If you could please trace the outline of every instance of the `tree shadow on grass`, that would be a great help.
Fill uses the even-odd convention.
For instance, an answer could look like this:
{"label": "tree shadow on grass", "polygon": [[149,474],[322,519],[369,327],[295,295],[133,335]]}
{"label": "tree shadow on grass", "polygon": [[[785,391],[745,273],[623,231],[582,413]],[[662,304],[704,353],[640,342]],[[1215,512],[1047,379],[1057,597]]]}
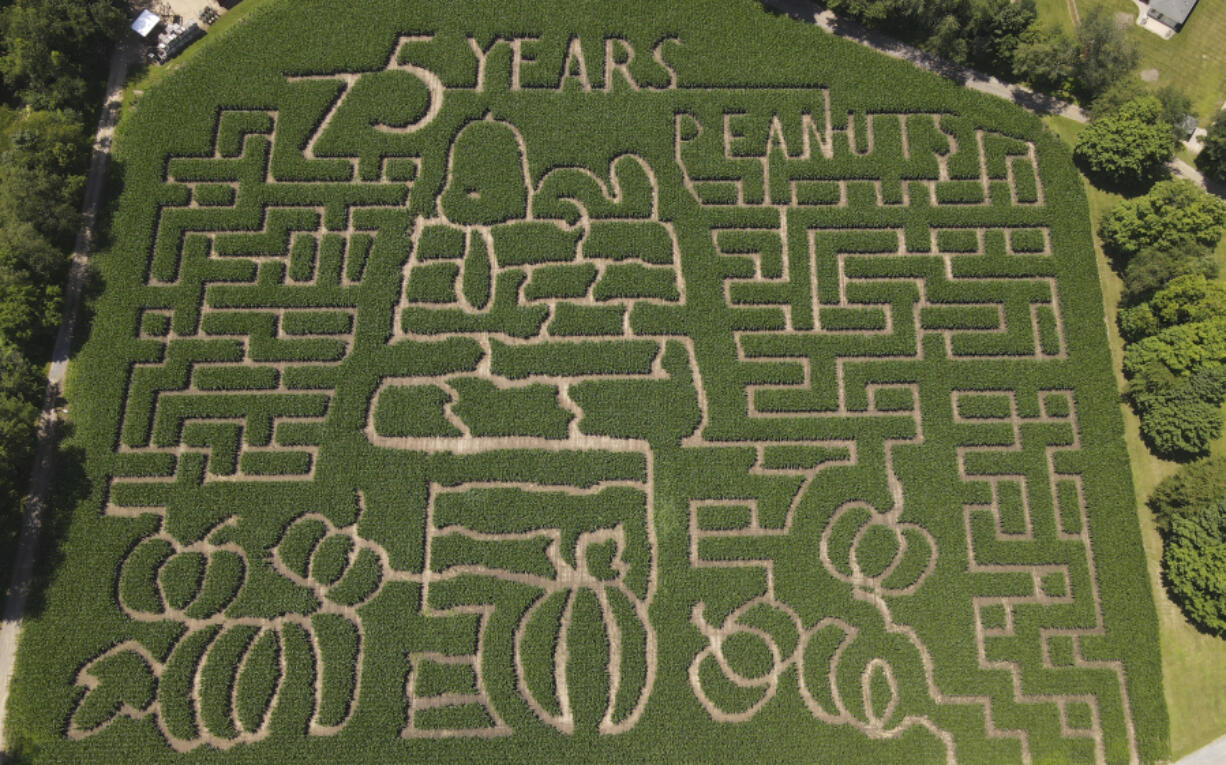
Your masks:
{"label": "tree shadow on grass", "polygon": [[1013,85],[1010,89],[1010,96],[1014,103],[1032,112],[1045,115],[1059,112],[1065,108],[1066,102],[1053,96],[1029,90]]}
{"label": "tree shadow on grass", "polygon": [[1096,172],[1089,167],[1083,159],[1074,156],[1074,161],[1079,170],[1091,183],[1098,190],[1131,198],[1143,195],[1149,191],[1155,183],[1166,180],[1170,180],[1172,176],[1170,169],[1164,165],[1156,168],[1142,177],[1137,179],[1118,180],[1102,173]]}

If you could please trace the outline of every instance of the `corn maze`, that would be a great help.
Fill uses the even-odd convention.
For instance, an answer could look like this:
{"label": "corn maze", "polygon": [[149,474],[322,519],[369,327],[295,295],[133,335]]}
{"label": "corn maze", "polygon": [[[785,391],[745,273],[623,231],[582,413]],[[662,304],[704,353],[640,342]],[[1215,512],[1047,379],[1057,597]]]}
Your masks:
{"label": "corn maze", "polygon": [[741,3],[492,6],[372,2],[356,19],[343,2],[272,5],[141,100],[122,126],[116,155],[123,181],[91,337],[81,354],[69,401],[86,484],[25,642],[15,690],[21,736],[49,760],[491,760],[965,762],[1130,762],[1164,757],[1166,730],[1154,614],[1144,568],[1082,192],[1069,159],[1031,116]]}

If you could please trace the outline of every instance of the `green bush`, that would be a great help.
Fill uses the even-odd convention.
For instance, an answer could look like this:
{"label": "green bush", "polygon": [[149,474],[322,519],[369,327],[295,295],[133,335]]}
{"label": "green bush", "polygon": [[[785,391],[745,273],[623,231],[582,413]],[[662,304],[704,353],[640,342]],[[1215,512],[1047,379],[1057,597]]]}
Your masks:
{"label": "green bush", "polygon": [[1146,195],[1120,202],[1108,212],[1098,229],[1105,246],[1111,251],[1125,257],[1132,257],[1144,249],[1152,247],[1161,250],[1170,251],[1181,247],[1183,242],[1190,239],[1209,248],[1216,246],[1226,225],[1226,201],[1210,195],[1189,181],[1175,180],[1157,183]]}
{"label": "green bush", "polygon": [[1180,606],[1186,617],[1200,628],[1217,635],[1226,634],[1226,503],[1219,501],[1194,513],[1172,519],[1163,554],[1163,574],[1172,597]]}
{"label": "green bush", "polygon": [[1174,154],[1174,143],[1171,137],[1171,125],[1161,121],[1161,104],[1156,98],[1146,96],[1124,104],[1116,113],[1096,119],[1078,135],[1074,155],[1090,174],[1121,186],[1136,186],[1156,179]]}
{"label": "green bush", "polygon": [[1177,472],[1163,479],[1155,488],[1148,500],[1148,505],[1153,512],[1159,529],[1168,530],[1173,519],[1198,512],[1200,508],[1215,504],[1226,497],[1226,456],[1216,455],[1182,465]]}

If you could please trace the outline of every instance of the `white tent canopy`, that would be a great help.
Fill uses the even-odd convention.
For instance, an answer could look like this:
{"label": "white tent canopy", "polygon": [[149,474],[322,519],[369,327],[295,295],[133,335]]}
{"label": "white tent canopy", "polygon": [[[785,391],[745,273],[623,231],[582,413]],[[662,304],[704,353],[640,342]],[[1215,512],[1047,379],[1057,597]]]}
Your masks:
{"label": "white tent canopy", "polygon": [[148,10],[144,10],[129,27],[142,37],[147,37],[158,25],[162,19],[156,14]]}

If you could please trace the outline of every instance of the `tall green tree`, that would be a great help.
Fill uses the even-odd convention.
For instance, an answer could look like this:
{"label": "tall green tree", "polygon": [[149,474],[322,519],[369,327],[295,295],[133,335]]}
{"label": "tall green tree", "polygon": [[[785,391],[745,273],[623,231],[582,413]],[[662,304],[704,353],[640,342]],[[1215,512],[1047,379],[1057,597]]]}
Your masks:
{"label": "tall green tree", "polygon": [[1156,486],[1147,503],[1154,515],[1157,526],[1163,531],[1167,530],[1174,518],[1196,512],[1205,507],[1226,499],[1226,455],[1216,455],[1181,466],[1177,472],[1165,478]]}
{"label": "tall green tree", "polygon": [[1218,114],[1208,129],[1206,137],[1202,140],[1203,148],[1197,158],[1197,166],[1207,175],[1217,180],[1226,182],[1226,109]]}
{"label": "tall green tree", "polygon": [[1129,259],[1123,274],[1123,302],[1129,306],[1145,301],[1155,292],[1177,277],[1190,274],[1198,274],[1210,279],[1218,277],[1219,269],[1211,249],[1193,238],[1183,237],[1164,247],[1147,246]]}
{"label": "tall green tree", "polygon": [[35,436],[41,389],[39,369],[50,348],[49,340],[59,320],[61,287],[67,271],[68,255],[79,221],[78,209],[84,184],[88,145],[81,114],[93,107],[90,81],[97,83],[110,43],[123,28],[128,5],[121,0],[0,0],[0,526],[14,520]]}
{"label": "tall green tree", "polygon": [[1161,120],[1161,103],[1152,95],[1128,101],[1116,112],[1095,120],[1079,135],[1074,150],[1074,155],[1090,175],[1119,186],[1137,186],[1153,180],[1163,173],[1165,163],[1173,157],[1175,148],[1170,125]]}
{"label": "tall green tree", "polygon": [[0,13],[0,71],[6,91],[35,109],[82,108],[87,89],[86,80],[91,66],[123,28],[126,15],[125,4],[116,0],[13,0]]}
{"label": "tall green tree", "polygon": [[1189,117],[1196,117],[1197,115],[1191,99],[1188,95],[1177,87],[1172,85],[1167,85],[1154,92],[1162,106],[1161,119],[1172,126],[1173,139],[1177,142],[1182,142],[1187,135],[1183,126],[1184,121]]}
{"label": "tall green tree", "polygon": [[1175,248],[1183,241],[1190,240],[1210,248],[1216,246],[1226,226],[1226,201],[1209,194],[1191,182],[1184,180],[1158,182],[1146,195],[1121,202],[1111,209],[1101,222],[1099,231],[1104,243],[1112,253],[1128,258],[1149,246],[1166,251]]}
{"label": "tall green tree", "polygon": [[1093,98],[1127,75],[1139,62],[1139,52],[1124,30],[1116,24],[1112,13],[1103,6],[1099,5],[1093,7],[1082,19],[1076,30],[1076,41],[1078,49],[1077,84],[1083,95]]}
{"label": "tall green tree", "polygon": [[1013,50],[1012,69],[1016,77],[1041,89],[1059,91],[1067,90],[1071,85],[1077,69],[1078,53],[1076,43],[1058,28],[1043,29],[1032,25],[1019,39]]}
{"label": "tall green tree", "polygon": [[39,409],[36,403],[41,398],[42,382],[39,372],[15,346],[0,339],[0,502],[11,508],[16,507],[24,487],[21,480],[31,461]]}
{"label": "tall green tree", "polygon": [[1202,399],[1190,392],[1182,389],[1137,400],[1137,410],[1140,417],[1140,427],[1142,436],[1156,454],[1169,458],[1181,458],[1206,454],[1212,441],[1221,434],[1223,423],[1219,400],[1216,404]]}
{"label": "tall green tree", "polygon": [[1131,73],[1119,79],[1093,99],[1088,108],[1088,113],[1092,119],[1099,119],[1115,113],[1127,102],[1150,95],[1150,88],[1136,75]]}

